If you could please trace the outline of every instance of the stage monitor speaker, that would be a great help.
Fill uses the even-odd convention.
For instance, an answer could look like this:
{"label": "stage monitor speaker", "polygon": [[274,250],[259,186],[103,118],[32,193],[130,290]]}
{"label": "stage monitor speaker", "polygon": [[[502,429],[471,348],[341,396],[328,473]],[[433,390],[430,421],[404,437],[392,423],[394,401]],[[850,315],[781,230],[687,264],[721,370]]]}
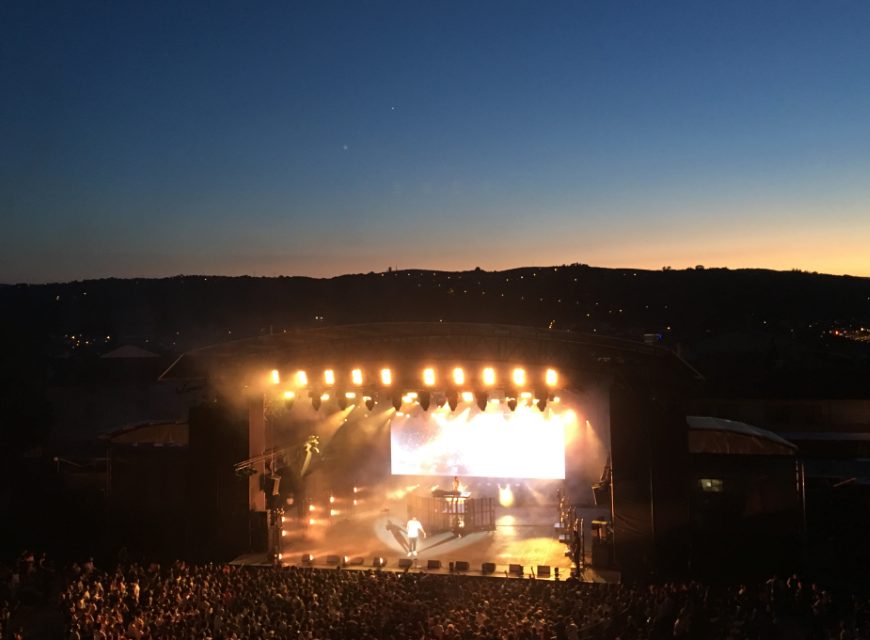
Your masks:
{"label": "stage monitor speaker", "polygon": [[509,574],[522,577],[524,573],[524,569],[522,565],[516,564],[509,564]]}
{"label": "stage monitor speaker", "polygon": [[551,568],[547,565],[537,565],[537,577],[549,577],[551,573]]}
{"label": "stage monitor speaker", "polygon": [[495,572],[496,564],[490,562],[486,562],[482,564],[481,571],[482,574],[491,574]]}
{"label": "stage monitor speaker", "polygon": [[303,554],[301,557],[301,563],[304,565],[308,565],[313,564],[314,560],[314,556],[311,554]]}
{"label": "stage monitor speaker", "polygon": [[467,571],[471,568],[469,562],[465,561],[456,561],[454,566],[456,571]]}
{"label": "stage monitor speaker", "polygon": [[408,569],[412,567],[413,562],[411,559],[407,558],[400,558],[398,564],[399,567],[403,569]]}
{"label": "stage monitor speaker", "polygon": [[442,568],[442,564],[440,560],[429,559],[427,562],[427,569],[440,569]]}
{"label": "stage monitor speaker", "polygon": [[372,566],[376,568],[381,568],[385,566],[386,562],[384,558],[382,557],[376,557],[374,558],[373,559]]}
{"label": "stage monitor speaker", "polygon": [[325,561],[326,565],[343,565],[342,559],[343,560],[341,556],[335,555],[327,555]]}

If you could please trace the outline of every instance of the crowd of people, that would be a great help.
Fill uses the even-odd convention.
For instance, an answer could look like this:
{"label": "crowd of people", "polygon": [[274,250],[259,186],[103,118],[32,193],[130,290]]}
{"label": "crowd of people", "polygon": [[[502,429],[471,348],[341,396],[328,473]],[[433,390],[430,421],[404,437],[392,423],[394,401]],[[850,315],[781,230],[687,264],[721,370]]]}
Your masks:
{"label": "crowd of people", "polygon": [[842,591],[835,594],[794,576],[745,585],[719,586],[689,581],[640,585],[587,583],[574,579],[556,581],[525,578],[490,578],[465,575],[354,569],[277,568],[243,567],[220,564],[194,565],[179,561],[168,565],[123,562],[107,572],[96,567],[92,559],[70,566],[59,576],[46,556],[24,551],[14,562],[0,565],[0,640],[53,637],[28,626],[21,610],[31,609],[31,623],[53,614],[58,622],[50,628],[72,640],[103,640],[297,638],[312,640],[574,640],[696,638],[719,640],[755,639],[870,640],[870,598]]}
{"label": "crowd of people", "polygon": [[753,587],[714,587],[692,582],[651,585],[591,584],[572,579],[560,582],[526,579],[500,579],[408,572],[299,568],[254,568],[225,565],[193,565],[177,562],[169,566],[127,564],[106,573],[84,565],[71,574],[59,600],[65,613],[67,634],[70,639],[249,638],[297,638],[327,640],[405,639],[422,640],[539,640],[695,638],[805,638],[839,640],[870,638],[870,606],[867,599],[836,597],[795,577],[769,580]]}
{"label": "crowd of people", "polygon": [[23,638],[24,632],[17,615],[22,603],[40,603],[50,596],[55,578],[54,566],[45,553],[37,554],[29,550],[23,550],[12,563],[0,563],[0,640],[19,640]]}

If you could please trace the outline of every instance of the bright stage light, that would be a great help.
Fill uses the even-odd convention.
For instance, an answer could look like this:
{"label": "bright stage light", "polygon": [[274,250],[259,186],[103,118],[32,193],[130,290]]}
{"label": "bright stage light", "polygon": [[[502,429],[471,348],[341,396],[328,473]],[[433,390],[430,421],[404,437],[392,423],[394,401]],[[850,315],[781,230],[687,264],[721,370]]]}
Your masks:
{"label": "bright stage light", "polygon": [[280,384],[280,373],[277,369],[273,369],[271,372],[271,380],[272,384]]}
{"label": "bright stage light", "polygon": [[513,506],[514,502],[514,497],[509,483],[503,487],[500,484],[498,490],[498,494],[499,504],[503,507],[509,507]]}
{"label": "bright stage light", "polygon": [[324,393],[320,395],[322,401],[328,401],[330,398],[330,394],[328,393]]}
{"label": "bright stage light", "polygon": [[288,534],[289,533],[285,530],[282,530],[281,535],[283,536],[287,536]]}
{"label": "bright stage light", "polygon": [[483,368],[482,377],[483,383],[487,386],[493,386],[496,381],[496,376],[494,368],[490,367]]}
{"label": "bright stage light", "polygon": [[285,391],[283,394],[284,403],[285,409],[289,410],[292,406],[294,402],[296,394],[292,391]]}
{"label": "bright stage light", "polygon": [[524,369],[520,368],[515,368],[512,373],[512,378],[513,382],[517,387],[521,387],[525,386],[526,382],[526,373]]}
{"label": "bright stage light", "polygon": [[474,399],[474,395],[472,392],[468,391],[464,391],[461,395],[462,401],[468,403],[468,402],[472,402]]}
{"label": "bright stage light", "polygon": [[308,378],[306,372],[302,370],[300,370],[295,373],[295,384],[299,387],[303,387],[307,386],[308,382]]}
{"label": "bright stage light", "polygon": [[345,398],[349,399],[347,400],[352,400],[356,398],[357,396],[355,392],[346,392],[345,394]]}
{"label": "bright stage light", "polygon": [[434,368],[426,368],[423,372],[423,379],[424,385],[429,386],[435,385],[436,380],[436,376]]}
{"label": "bright stage light", "polygon": [[392,383],[392,371],[388,368],[383,368],[380,373],[381,383],[385,386],[390,386]]}
{"label": "bright stage light", "polygon": [[555,369],[550,368],[545,371],[545,383],[550,387],[555,387],[558,383],[558,374]]}
{"label": "bright stage light", "polygon": [[453,369],[452,375],[453,381],[456,386],[465,384],[465,377],[464,370],[459,367]]}
{"label": "bright stage light", "polygon": [[335,375],[334,370],[330,369],[324,370],[324,381],[326,385],[331,386],[335,384]]}
{"label": "bright stage light", "polygon": [[356,386],[361,386],[363,383],[363,377],[361,369],[352,369],[351,376],[352,384]]}

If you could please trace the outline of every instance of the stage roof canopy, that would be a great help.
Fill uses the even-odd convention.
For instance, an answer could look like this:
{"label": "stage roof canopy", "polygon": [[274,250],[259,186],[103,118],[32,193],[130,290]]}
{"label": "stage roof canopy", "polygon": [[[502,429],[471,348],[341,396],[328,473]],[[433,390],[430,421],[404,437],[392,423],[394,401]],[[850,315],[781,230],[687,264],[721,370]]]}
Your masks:
{"label": "stage roof canopy", "polygon": [[779,455],[794,456],[797,451],[797,446],[773,432],[741,422],[706,416],[688,416],[686,420],[689,426],[689,453],[741,455]]}
{"label": "stage roof canopy", "polygon": [[564,331],[505,325],[458,323],[379,323],[320,328],[269,335],[222,343],[190,351],[178,358],[160,377],[165,380],[225,379],[289,366],[303,368],[358,366],[368,363],[416,366],[428,361],[476,363],[509,363],[518,365],[555,367],[560,370],[616,376],[652,376],[651,380],[697,381],[703,378],[698,372],[673,352],[664,348],[626,340]]}

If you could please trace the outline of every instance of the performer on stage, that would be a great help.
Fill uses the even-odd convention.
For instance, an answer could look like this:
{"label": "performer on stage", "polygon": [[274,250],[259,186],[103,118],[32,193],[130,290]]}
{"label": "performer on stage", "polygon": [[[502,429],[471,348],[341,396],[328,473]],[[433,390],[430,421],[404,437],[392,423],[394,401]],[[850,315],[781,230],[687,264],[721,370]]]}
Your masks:
{"label": "performer on stage", "polygon": [[424,529],[422,524],[415,515],[412,515],[406,526],[406,531],[408,538],[408,546],[409,550],[407,554],[408,557],[417,557],[417,543],[420,533],[425,538],[427,534]]}

